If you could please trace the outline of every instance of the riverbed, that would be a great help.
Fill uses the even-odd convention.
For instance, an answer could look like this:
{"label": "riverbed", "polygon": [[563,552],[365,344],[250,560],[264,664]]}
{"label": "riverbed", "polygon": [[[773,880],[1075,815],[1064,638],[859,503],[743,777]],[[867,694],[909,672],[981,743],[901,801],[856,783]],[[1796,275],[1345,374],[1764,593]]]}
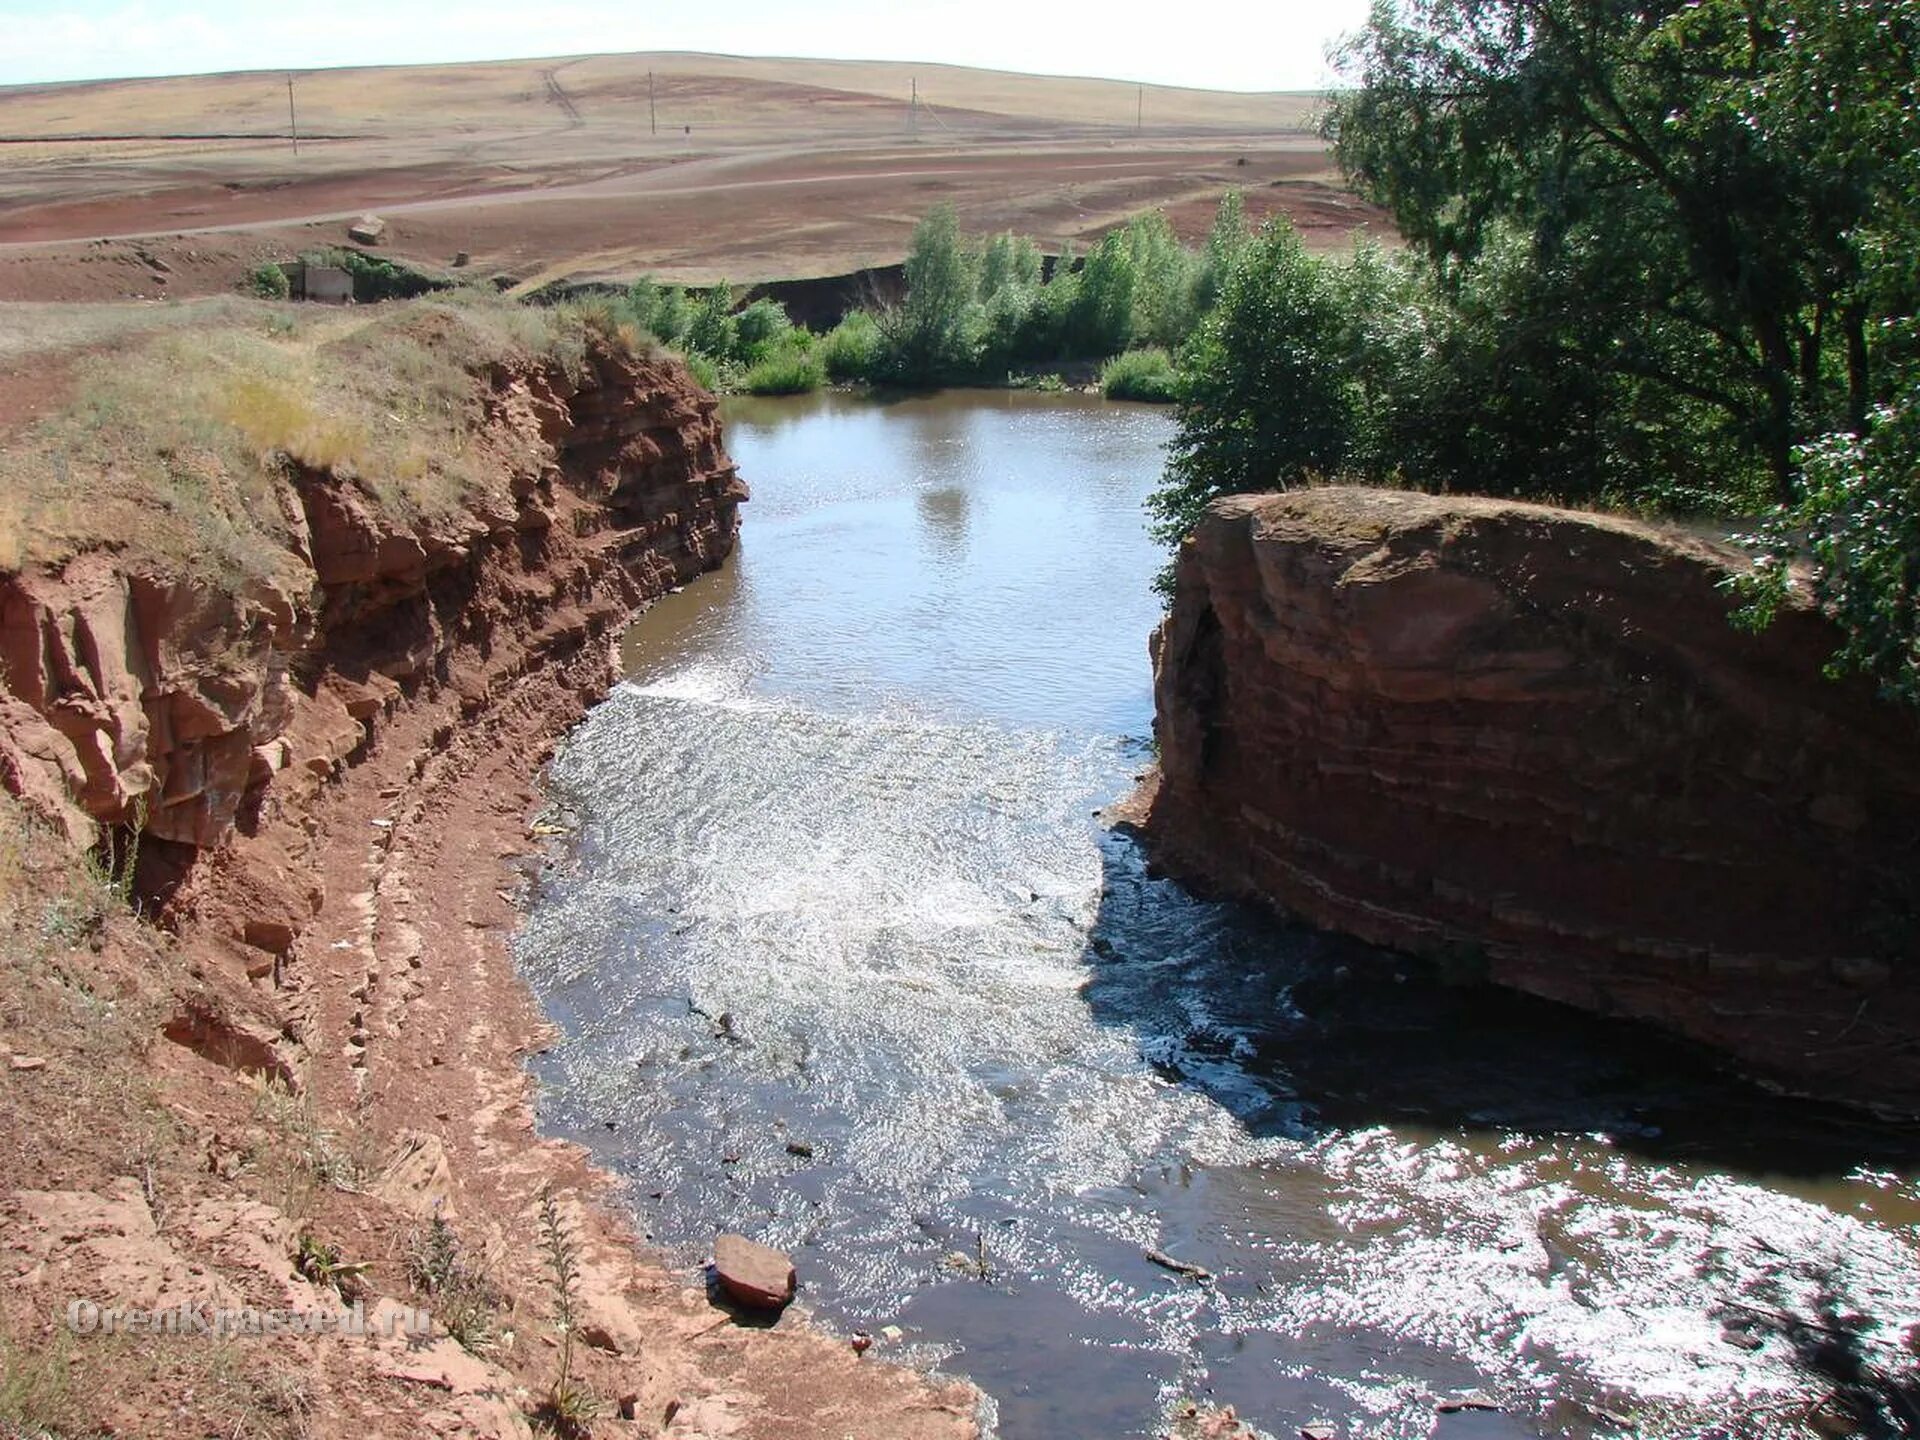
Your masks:
{"label": "riverbed", "polygon": [[1076,395],[956,392],[887,402],[835,395],[727,404],[728,445],[754,491],[737,557],[642,616],[625,643],[629,677],[573,735],[551,769],[555,808],[572,832],[534,896],[519,958],[564,1038],[536,1061],[544,1129],[581,1142],[621,1178],[643,1230],[681,1264],[697,1266],[717,1230],[738,1230],[793,1252],[805,1301],[828,1325],[883,1333],[878,1353],[942,1367],[983,1387],[1009,1440],[1093,1440],[1156,1433],[1187,1398],[1225,1405],[1276,1436],[1322,1420],[1350,1437],[1612,1435],[1741,1413],[1739,1434],[1791,1434],[1807,1379],[1773,1316],[1867,1316],[1860,1344],[1889,1353],[1920,1315],[1920,1184],[1910,1135],[1757,1093],[1655,1036],[1436,977],[1401,959],[1192,895],[1150,874],[1135,844],[1096,819],[1150,762],[1152,577],[1164,560],[1141,513],[1172,431],[1166,412]]}

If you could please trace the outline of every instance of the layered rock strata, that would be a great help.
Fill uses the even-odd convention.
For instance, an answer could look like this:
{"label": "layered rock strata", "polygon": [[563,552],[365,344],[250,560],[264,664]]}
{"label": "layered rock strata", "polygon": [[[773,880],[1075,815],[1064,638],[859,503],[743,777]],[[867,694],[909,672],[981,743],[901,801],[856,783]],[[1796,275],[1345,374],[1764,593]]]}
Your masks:
{"label": "layered rock strata", "polygon": [[1217,501],[1179,557],[1175,605],[1154,640],[1160,773],[1145,829],[1158,860],[1177,873],[1323,925],[1584,1009],[1649,1021],[1710,1046],[1781,1086],[1920,1111],[1920,737],[1913,717],[1821,672],[1838,636],[1812,607],[1798,604],[1758,636],[1729,625],[1731,554],[1678,532],[1620,519],[1510,503],[1335,488]]}

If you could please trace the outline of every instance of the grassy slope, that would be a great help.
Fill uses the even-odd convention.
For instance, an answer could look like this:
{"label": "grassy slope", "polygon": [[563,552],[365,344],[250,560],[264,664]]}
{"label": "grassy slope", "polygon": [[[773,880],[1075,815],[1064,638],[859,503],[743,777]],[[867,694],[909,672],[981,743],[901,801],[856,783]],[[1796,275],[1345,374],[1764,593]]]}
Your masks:
{"label": "grassy slope", "polygon": [[[529,310],[476,293],[345,311],[234,299],[139,316],[142,325],[79,362],[75,396],[64,410],[11,436],[0,456],[0,567],[56,566],[82,550],[117,547],[130,568],[146,563],[231,588],[276,576],[292,561],[287,524],[276,497],[275,476],[289,462],[353,475],[395,512],[429,515],[455,506],[476,486],[497,482],[473,447],[482,368],[499,361],[547,357],[571,366],[584,355],[588,318],[576,310]],[[98,317],[78,311],[83,328],[68,338],[102,346]],[[49,322],[42,343],[56,345],[62,332]]]}

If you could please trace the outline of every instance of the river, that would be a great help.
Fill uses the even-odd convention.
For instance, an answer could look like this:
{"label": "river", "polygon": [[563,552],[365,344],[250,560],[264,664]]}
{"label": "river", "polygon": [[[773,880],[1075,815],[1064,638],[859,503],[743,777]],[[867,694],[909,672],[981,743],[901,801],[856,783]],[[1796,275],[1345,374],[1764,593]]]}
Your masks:
{"label": "river", "polygon": [[[1731,1434],[1789,1434],[1804,1379],[1770,1316],[1868,1314],[1867,1351],[1887,1355],[1920,1310],[1920,1174],[1910,1136],[1757,1093],[1651,1036],[1486,990],[1451,988],[1398,958],[1194,896],[1149,874],[1135,845],[1093,818],[1150,760],[1154,547],[1140,512],[1172,429],[1165,412],[1078,396],[960,392],[887,402],[834,396],[727,404],[728,445],[754,490],[737,558],[642,616],[626,642],[629,677],[576,731],[552,766],[553,803],[572,829],[534,895],[519,958],[564,1039],[535,1060],[543,1129],[581,1142],[622,1179],[641,1228],[677,1262],[697,1266],[717,1230],[736,1229],[793,1252],[807,1306],[844,1329],[900,1329],[876,1353],[939,1366],[984,1388],[1007,1440],[1097,1440],[1156,1433],[1185,1398],[1226,1405],[1275,1436],[1324,1420],[1350,1438],[1653,1434],[1740,1413]],[[1478,1391],[1502,1408],[1438,1413],[1439,1403]],[[1155,1263],[1149,1250],[1207,1271],[1204,1281]]]}

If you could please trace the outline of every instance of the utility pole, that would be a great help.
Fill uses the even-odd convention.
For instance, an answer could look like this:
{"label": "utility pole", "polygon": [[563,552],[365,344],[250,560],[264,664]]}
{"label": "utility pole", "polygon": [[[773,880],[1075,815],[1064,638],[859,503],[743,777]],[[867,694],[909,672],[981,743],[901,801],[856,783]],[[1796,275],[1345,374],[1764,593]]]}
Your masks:
{"label": "utility pole", "polygon": [[294,94],[294,78],[292,72],[288,72],[286,77],[289,107],[289,120],[293,154],[297,157],[298,151],[298,136]]}
{"label": "utility pole", "polygon": [[650,70],[648,74],[650,133],[657,136],[657,115],[655,105],[654,71]]}
{"label": "utility pole", "polygon": [[1137,91],[1136,124],[1136,133],[1141,133],[1143,126],[1144,98],[1144,88],[1142,84]]}
{"label": "utility pole", "polygon": [[910,133],[917,133],[917,76],[911,79],[910,119],[909,124]]}

